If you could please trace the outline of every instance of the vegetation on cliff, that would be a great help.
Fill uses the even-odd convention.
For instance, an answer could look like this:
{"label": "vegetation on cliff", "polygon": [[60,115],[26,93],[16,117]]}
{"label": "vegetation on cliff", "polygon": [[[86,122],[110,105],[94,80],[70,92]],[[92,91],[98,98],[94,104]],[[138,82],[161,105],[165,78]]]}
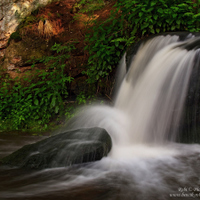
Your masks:
{"label": "vegetation on cliff", "polygon": [[[47,54],[43,57],[27,61],[31,66],[31,70],[21,78],[10,79],[7,73],[2,69],[0,88],[0,129],[3,130],[33,129],[35,127],[42,129],[47,129],[50,121],[61,116],[65,115],[69,117],[72,115],[69,100],[70,96],[75,104],[86,103],[87,98],[96,95],[105,95],[110,97],[112,90],[114,81],[113,77],[115,69],[119,61],[126,49],[139,40],[153,34],[165,32],[178,31],[189,31],[194,32],[200,30],[199,21],[200,23],[199,5],[200,1],[184,0],[153,0],[149,1],[143,0],[131,0],[105,1],[101,0],[97,1],[90,1],[81,0],[75,4],[71,10],[72,14],[67,16],[69,19],[67,24],[68,32],[62,29],[63,24],[64,12],[52,12],[48,11],[46,15],[42,14],[42,9],[35,12],[24,20],[19,27],[18,31],[13,35],[11,39],[17,42],[25,37],[33,37],[34,33],[48,43],[49,41],[54,42]],[[80,36],[74,35],[71,26],[77,26],[77,21],[82,22],[82,26],[75,30],[80,32]],[[50,6],[54,8],[67,2],[63,0],[58,4],[54,3]],[[82,60],[77,64],[74,60],[79,60],[81,56]],[[57,23],[53,23],[53,17],[57,19]],[[45,33],[44,26],[48,28]],[[33,31],[37,29],[37,34]],[[62,26],[58,24],[62,22]]]}

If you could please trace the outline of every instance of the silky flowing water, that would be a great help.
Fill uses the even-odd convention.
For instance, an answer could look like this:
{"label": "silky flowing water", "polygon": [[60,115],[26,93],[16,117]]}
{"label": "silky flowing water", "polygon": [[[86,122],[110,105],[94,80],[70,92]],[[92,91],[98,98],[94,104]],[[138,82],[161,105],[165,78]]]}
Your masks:
{"label": "silky flowing water", "polygon": [[[108,156],[99,161],[86,164],[40,170],[27,170],[2,166],[0,169],[0,199],[68,199],[85,199],[94,200],[98,199],[109,200],[153,200],[178,199],[182,198],[187,199],[200,199],[200,146],[197,144],[184,144],[176,143],[179,125],[184,108],[185,99],[187,94],[189,82],[196,58],[200,58],[199,41],[199,37],[189,34],[184,41],[180,41],[178,36],[174,35],[158,36],[141,44],[136,55],[134,55],[130,66],[126,74],[125,55],[121,62],[120,78],[117,83],[117,92],[113,106],[100,106],[84,107],[76,117],[72,119],[66,129],[70,129],[88,127],[98,127],[105,128],[112,138],[112,148]],[[4,137],[4,144],[10,144],[14,141],[7,141]],[[9,151],[13,150],[11,146],[2,151]],[[195,47],[187,48],[196,43]]]}

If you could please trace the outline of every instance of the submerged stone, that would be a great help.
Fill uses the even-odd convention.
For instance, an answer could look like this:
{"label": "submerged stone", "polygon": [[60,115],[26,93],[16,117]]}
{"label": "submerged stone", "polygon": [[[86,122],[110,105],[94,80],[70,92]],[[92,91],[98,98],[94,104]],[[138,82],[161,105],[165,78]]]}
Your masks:
{"label": "submerged stone", "polygon": [[103,129],[95,127],[96,128],[88,128],[73,130],[62,133],[56,135],[30,145],[25,145],[25,146],[6,157],[1,160],[2,163],[8,165],[29,168],[35,169],[39,169],[55,167],[59,167],[72,166],[70,165],[85,163],[99,160],[108,154],[111,148],[111,139],[108,133]]}

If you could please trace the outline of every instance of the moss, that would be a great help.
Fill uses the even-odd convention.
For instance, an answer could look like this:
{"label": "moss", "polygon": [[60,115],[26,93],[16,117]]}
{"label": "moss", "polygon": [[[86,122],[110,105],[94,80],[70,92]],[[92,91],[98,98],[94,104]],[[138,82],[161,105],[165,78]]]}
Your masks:
{"label": "moss", "polygon": [[40,9],[38,7],[37,9],[31,12],[31,15],[36,16],[39,12]]}
{"label": "moss", "polygon": [[[11,40],[15,40],[13,41],[18,42],[22,40],[22,38],[19,32],[17,31],[15,32],[14,32],[11,34],[7,44],[8,47],[10,44]],[[3,59],[3,61],[4,61],[4,60]]]}
{"label": "moss", "polygon": [[18,25],[18,30],[22,29],[22,28],[33,24],[39,21],[40,19],[35,16],[31,15],[30,15],[26,17],[21,21],[19,27]]}
{"label": "moss", "polygon": [[33,23],[37,22],[38,19],[34,16],[32,15],[30,15],[26,17],[24,21],[24,24],[25,26],[30,24]]}
{"label": "moss", "polygon": [[13,39],[15,42],[21,41],[22,39],[22,38],[19,32],[17,31],[13,33],[12,33],[10,37],[9,41]]}

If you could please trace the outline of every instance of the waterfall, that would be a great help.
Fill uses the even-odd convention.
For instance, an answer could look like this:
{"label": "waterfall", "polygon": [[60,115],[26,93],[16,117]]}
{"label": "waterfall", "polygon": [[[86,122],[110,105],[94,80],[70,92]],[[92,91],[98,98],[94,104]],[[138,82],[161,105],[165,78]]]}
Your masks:
{"label": "waterfall", "polygon": [[146,152],[144,156],[157,154],[157,151],[151,147],[155,147],[163,149],[162,153],[171,152],[170,150],[164,147],[170,142],[176,142],[178,130],[184,107],[185,100],[187,93],[191,74],[195,64],[195,60],[197,55],[199,56],[199,38],[191,34],[187,34],[184,38],[180,39],[179,35],[162,35],[154,37],[141,43],[135,55],[133,55],[126,75],[123,71],[127,68],[124,54],[119,70],[122,74],[117,82],[118,89],[113,106],[93,106],[84,108],[82,112],[70,122],[71,127],[92,127],[97,126],[106,129],[112,138],[112,149],[109,156],[116,158],[125,156],[131,157],[139,152],[138,149],[142,148],[141,152]]}
{"label": "waterfall", "polygon": [[193,65],[193,61],[195,56],[195,50],[188,51],[185,49],[181,48],[179,42],[177,42],[177,36],[170,36],[166,37],[160,36],[149,41],[139,49],[135,58],[131,65],[126,77],[122,84],[116,99],[115,107],[123,112],[130,120],[128,129],[129,141],[136,143],[146,143],[153,142],[158,143],[165,142],[166,139],[175,140],[176,136],[176,128],[179,123],[186,94],[189,80]]}

